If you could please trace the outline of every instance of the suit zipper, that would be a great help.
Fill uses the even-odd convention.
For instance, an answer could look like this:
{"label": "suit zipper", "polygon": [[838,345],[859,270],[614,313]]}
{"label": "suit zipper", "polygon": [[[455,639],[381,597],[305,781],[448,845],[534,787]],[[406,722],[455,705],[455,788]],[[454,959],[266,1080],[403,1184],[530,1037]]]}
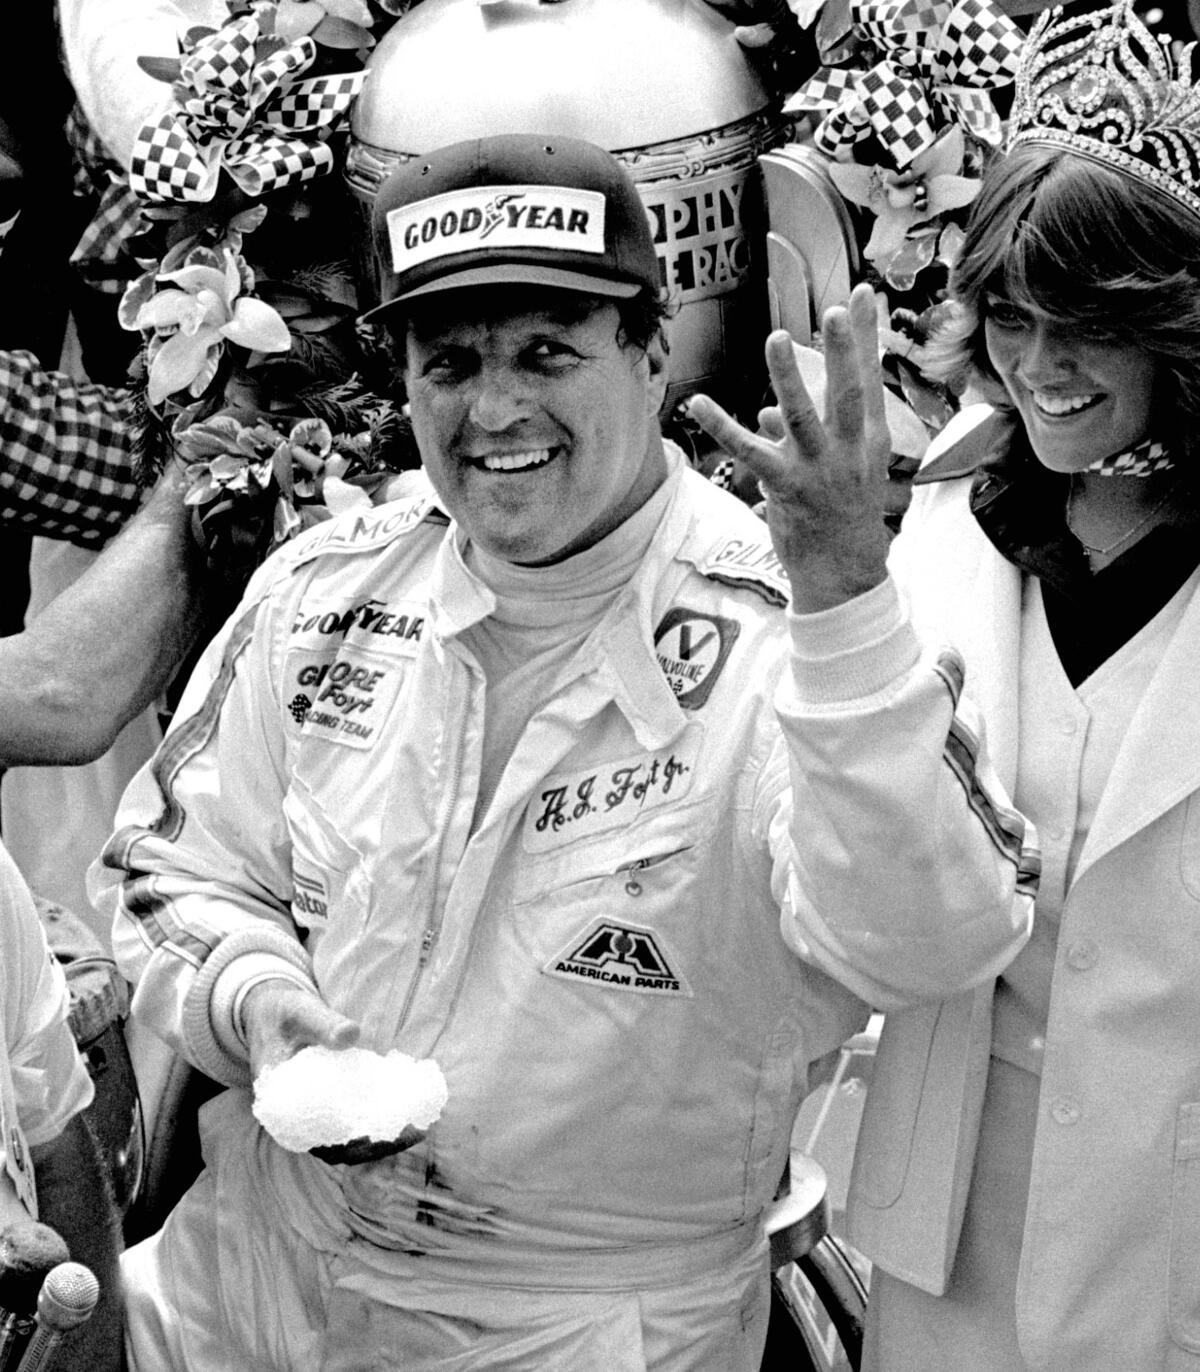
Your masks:
{"label": "suit zipper", "polygon": [[407,989],[397,1026],[402,1028],[409,1015],[421,979],[440,931],[441,923],[441,889],[440,874],[443,854],[450,825],[448,821],[454,810],[461,787],[461,769],[470,712],[462,710],[453,767],[453,782],[439,828],[440,837],[431,869],[434,875],[435,888],[428,921],[422,933],[417,963]]}

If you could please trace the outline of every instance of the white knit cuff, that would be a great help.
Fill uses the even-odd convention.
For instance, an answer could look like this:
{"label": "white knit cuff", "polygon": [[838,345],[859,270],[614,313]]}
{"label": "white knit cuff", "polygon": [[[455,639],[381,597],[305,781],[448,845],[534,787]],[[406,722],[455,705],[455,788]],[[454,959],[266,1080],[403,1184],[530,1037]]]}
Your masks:
{"label": "white knit cuff", "polygon": [[[240,967],[226,982],[222,975],[236,960],[247,959],[246,972],[251,976],[265,965],[257,959],[268,956],[275,975],[284,975],[316,990],[310,959],[295,940],[276,927],[265,923],[226,936],[204,963],[184,1002],[182,1031],[189,1058],[203,1073],[228,1086],[247,1086],[252,1082],[245,1047],[234,1027],[233,1010],[240,1007],[239,990],[244,982]],[[221,982],[221,993],[217,998],[217,983]]]}
{"label": "white knit cuff", "polygon": [[273,952],[244,953],[223,968],[213,987],[210,999],[210,1018],[215,1039],[231,1057],[245,1057],[248,1048],[242,1016],[243,1001],[250,990],[266,981],[285,981],[312,992],[316,989],[310,977]]}
{"label": "white knit cuff", "polygon": [[884,582],[848,602],[824,611],[801,615],[789,610],[787,615],[792,645],[792,678],[795,694],[802,707],[831,707],[866,699],[885,689],[915,665],[919,657],[919,643],[903,610],[895,584],[889,576]]}

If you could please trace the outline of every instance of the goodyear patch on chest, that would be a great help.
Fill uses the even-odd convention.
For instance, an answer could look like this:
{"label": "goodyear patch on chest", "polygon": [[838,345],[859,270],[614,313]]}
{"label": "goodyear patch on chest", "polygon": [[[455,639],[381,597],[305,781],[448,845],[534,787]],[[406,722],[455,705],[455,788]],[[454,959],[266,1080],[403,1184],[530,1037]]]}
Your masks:
{"label": "goodyear patch on chest", "polygon": [[790,587],[782,565],[769,542],[735,536],[727,540],[712,551],[703,555],[696,563],[697,569],[709,579],[753,590],[772,605],[786,605],[790,597]]}
{"label": "goodyear patch on chest", "polygon": [[638,994],[692,997],[693,992],[680,971],[677,959],[668,949],[662,934],[645,927],[599,918],[576,935],[541,968],[544,974],[578,982],[590,982],[607,989]]}
{"label": "goodyear patch on chest", "polygon": [[424,632],[426,608],[422,601],[386,601],[376,598],[364,598],[348,604],[344,602],[307,602],[298,607],[291,631],[292,645],[316,647],[345,642],[388,653],[411,657],[416,655]]}
{"label": "goodyear patch on chest", "polygon": [[740,626],[736,620],[677,605],[669,610],[655,632],[655,651],[660,666],[681,707],[696,710],[705,704],[723,669],[740,631]]}
{"label": "goodyear patch on chest", "polygon": [[628,826],[641,815],[679,802],[691,790],[698,761],[701,735],[698,730],[685,733],[675,746],[654,752],[643,753],[577,771],[549,776],[541,783],[525,813],[522,844],[527,852],[540,853],[583,839]]}
{"label": "goodyear patch on chest", "polygon": [[407,660],[345,647],[334,657],[327,653],[296,651],[289,654],[285,674],[285,709],[305,737],[317,737],[352,748],[365,749],[372,747],[402,685],[407,669]]}

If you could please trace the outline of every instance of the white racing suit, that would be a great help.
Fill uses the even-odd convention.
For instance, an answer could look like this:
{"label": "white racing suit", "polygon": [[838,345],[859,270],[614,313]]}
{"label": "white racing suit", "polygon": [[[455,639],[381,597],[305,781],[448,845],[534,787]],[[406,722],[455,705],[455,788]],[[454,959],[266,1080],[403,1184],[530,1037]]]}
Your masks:
{"label": "white racing suit", "polygon": [[[575,1372],[757,1368],[765,1325],[766,1269],[761,1217],[779,1182],[810,1067],[860,1025],[866,1010],[944,996],[997,973],[1028,935],[1020,821],[997,822],[982,779],[949,743],[956,700],[944,669],[917,661],[915,639],[896,611],[895,681],[863,683],[868,709],[801,702],[797,681],[820,676],[820,659],[789,669],[785,587],[763,523],[672,458],[672,499],[645,560],[530,721],[474,831],[485,681],[459,636],[494,604],[462,562],[457,533],[426,498],[323,524],[269,560],[195,674],[162,750],[131,786],[94,887],[114,917],[118,958],[137,987],[133,1012],[232,1089],[206,1108],[206,1172],[160,1234],[127,1258],[134,1369],[570,1369]],[[261,971],[264,957],[312,980],[326,1001],[362,1023],[364,1046],[435,1057],[449,1082],[449,1104],[421,1146],[376,1164],[333,1166],[282,1150],[256,1126],[223,985]]]}

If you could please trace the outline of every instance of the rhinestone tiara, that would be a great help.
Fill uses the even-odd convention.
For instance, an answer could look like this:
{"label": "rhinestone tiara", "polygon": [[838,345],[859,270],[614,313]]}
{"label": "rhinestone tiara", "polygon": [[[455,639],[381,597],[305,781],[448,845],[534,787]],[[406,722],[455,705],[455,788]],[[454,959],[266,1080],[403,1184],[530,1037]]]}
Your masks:
{"label": "rhinestone tiara", "polygon": [[1131,0],[1122,0],[1108,8],[1066,18],[1061,6],[1041,13],[1029,31],[1018,72],[1006,148],[1032,142],[1060,146],[1116,168],[1164,192],[1200,216],[1200,93],[1192,84],[1191,67],[1194,44],[1188,43],[1173,65],[1166,38],[1157,40],[1133,12]]}

